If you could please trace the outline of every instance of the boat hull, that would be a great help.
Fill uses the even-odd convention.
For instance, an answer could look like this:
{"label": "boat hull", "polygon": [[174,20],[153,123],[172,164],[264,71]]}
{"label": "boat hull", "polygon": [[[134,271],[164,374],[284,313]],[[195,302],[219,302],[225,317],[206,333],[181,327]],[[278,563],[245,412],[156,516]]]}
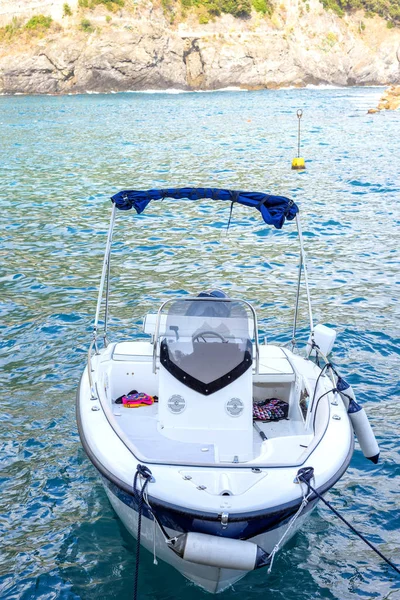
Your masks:
{"label": "boat hull", "polygon": [[[195,563],[182,559],[167,545],[165,537],[153,519],[152,511],[170,538],[191,532],[252,542],[269,555],[282,538],[281,548],[301,528],[318,501],[316,495],[312,494],[309,501],[288,531],[289,523],[300,507],[304,490],[299,486],[293,486],[299,465],[278,467],[267,469],[232,469],[232,473],[238,478],[251,472],[251,478],[260,476],[259,481],[251,484],[246,493],[239,493],[231,499],[222,500],[221,496],[204,492],[202,487],[189,483],[197,467],[191,467],[191,476],[182,476],[182,467],[165,464],[144,462],[151,470],[154,478],[148,487],[148,499],[151,509],[143,502],[141,545],[172,566],[188,579],[211,593],[222,591],[246,575],[249,571],[240,569],[243,563],[237,562],[238,570]],[[104,411],[97,398],[91,398],[87,372],[84,372],[77,394],[77,424],[82,444],[89,458],[99,473],[111,504],[130,534],[136,537],[138,517],[138,503],[133,491],[134,476],[140,461],[128,448]],[[348,467],[354,447],[353,436],[344,406],[335,404],[335,413],[342,414],[343,419],[329,419],[330,427],[309,460],[315,469],[318,494],[325,494],[340,478]],[[336,453],[328,452],[330,447],[328,433],[335,443]],[[222,523],[223,510],[227,511],[227,523]],[[342,439],[339,453],[337,439]],[[207,469],[200,467],[198,472],[203,473]]]}
{"label": "boat hull", "polygon": [[[164,535],[155,522],[150,511],[145,506],[142,516],[140,544],[155,556],[169,564],[181,573],[184,577],[211,593],[221,592],[245,576],[250,571],[214,567],[187,561],[176,554],[168,547]],[[129,533],[135,538],[137,537],[138,516],[136,499],[125,491],[119,488],[103,477],[102,482],[111,505]],[[287,509],[278,507],[274,513],[281,516],[281,520],[269,527],[268,520],[264,519],[257,520],[255,524],[258,530],[265,528],[265,530],[246,540],[257,545],[269,554],[282,537],[288,526],[290,519]],[[229,525],[222,531],[220,523],[204,523],[201,527],[201,520],[193,519],[191,531],[207,531],[208,534],[236,538],[235,532],[244,531],[250,526],[246,519]],[[318,501],[314,500],[307,505],[302,513],[297,519],[286,536],[282,545],[286,544],[303,525]],[[168,525],[165,529],[170,537],[178,536],[183,532],[177,517],[175,528]],[[166,522],[171,524],[171,514],[157,512],[157,517],[164,526]]]}

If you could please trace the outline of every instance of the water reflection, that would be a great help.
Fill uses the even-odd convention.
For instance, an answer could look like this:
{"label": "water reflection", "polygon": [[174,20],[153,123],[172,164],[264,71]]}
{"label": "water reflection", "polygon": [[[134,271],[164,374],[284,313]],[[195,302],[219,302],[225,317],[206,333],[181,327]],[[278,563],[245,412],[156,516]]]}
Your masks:
{"label": "water reflection", "polygon": [[[64,97],[0,97],[2,159],[0,245],[1,351],[3,387],[1,433],[2,494],[0,500],[0,533],[7,546],[0,562],[1,598],[131,598],[134,548],[113,513],[92,468],[79,445],[74,416],[74,397],[90,337],[110,210],[109,196],[121,189],[195,185],[266,191],[294,197],[301,209],[316,320],[337,327],[338,339],[333,358],[354,384],[358,398],[367,403],[382,450],[382,464],[370,466],[357,449],[350,470],[335,488],[334,500],[394,557],[399,517],[395,509],[399,458],[397,435],[400,419],[398,404],[399,337],[398,166],[400,123],[397,113],[366,115],[366,108],[375,105],[380,89],[296,90],[214,94],[154,95],[131,94]],[[166,201],[152,204],[142,216],[119,215],[113,261],[110,331],[114,339],[140,334],[142,316],[172,294],[196,293],[213,285],[255,304],[262,328],[270,340],[289,340],[293,315],[298,246],[292,223],[279,232],[265,227],[257,215],[236,206],[228,234],[229,204]],[[270,577],[260,570],[223,594],[226,598],[249,596],[279,599],[386,597],[400,589],[387,570],[321,508],[309,525],[281,554]],[[168,598],[204,597],[203,593],[161,563],[156,569],[149,554],[144,551],[140,583],[143,597]],[[289,171],[296,150],[297,120],[295,114],[298,107],[304,108],[302,152],[308,169],[302,174]],[[307,338],[305,302],[301,303],[300,338]]]}

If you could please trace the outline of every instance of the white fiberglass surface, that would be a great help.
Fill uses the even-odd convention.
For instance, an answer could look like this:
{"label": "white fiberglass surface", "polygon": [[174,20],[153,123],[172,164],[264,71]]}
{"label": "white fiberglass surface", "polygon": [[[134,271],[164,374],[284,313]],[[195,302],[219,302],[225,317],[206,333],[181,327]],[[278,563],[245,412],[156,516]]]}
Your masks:
{"label": "white fiberglass surface", "polygon": [[[154,405],[131,409],[119,404],[113,404],[113,413],[119,426],[128,438],[148,460],[160,461],[160,457],[164,463],[182,461],[182,464],[218,464],[218,433],[216,432],[214,443],[194,443],[178,441],[166,437],[158,427],[158,406],[156,402]],[[258,431],[253,427],[253,450],[254,456],[252,462],[284,463],[295,463],[314,436],[305,434],[303,424],[295,420],[283,420],[272,423],[256,422],[267,438],[267,442],[263,442]]]}
{"label": "white fiberglass surface", "polygon": [[[305,416],[300,408],[301,384],[297,379],[286,357],[279,348],[270,346],[263,347],[266,361],[269,365],[280,361],[286,364],[271,373],[253,375],[252,382],[243,399],[248,398],[250,405],[275,397],[289,403],[289,418],[273,422],[256,421],[256,428],[251,417],[248,421],[247,432],[250,436],[249,448],[245,457],[240,454],[240,444],[234,444],[228,458],[223,446],[222,424],[216,412],[219,405],[223,408],[233,392],[229,392],[239,381],[229,385],[219,392],[203,399],[200,403],[206,413],[205,436],[201,434],[202,425],[198,419],[187,420],[193,391],[172,379],[176,393],[176,384],[182,386],[179,392],[184,398],[187,406],[183,413],[183,420],[180,414],[170,416],[166,404],[171,394],[165,392],[165,382],[160,386],[160,372],[153,373],[150,351],[142,354],[142,343],[126,342],[115,347],[109,358],[100,362],[104,377],[99,389],[104,390],[110,404],[116,423],[143,460],[191,465],[213,465],[233,462],[236,454],[241,464],[262,465],[296,465],[315,441],[312,429],[304,423]],[[116,398],[132,389],[158,396],[159,402],[138,408],[129,408],[115,402]],[[223,410],[223,415],[226,421],[225,428],[238,423]],[[123,345],[123,355],[118,355],[118,361],[114,356]],[[166,415],[176,419],[177,423],[166,421]],[[321,402],[318,412],[326,413]],[[285,381],[289,374],[294,381]],[[205,348],[209,343],[200,342]],[[318,429],[322,435],[324,426]],[[186,431],[177,430],[178,425]],[[327,422],[324,416],[322,425]]]}
{"label": "white fiberglass surface", "polygon": [[159,431],[158,424],[158,407],[156,403],[151,406],[147,406],[138,408],[127,408],[122,405],[114,405],[113,412],[119,426],[124,432],[127,437],[149,461],[176,462],[181,460],[186,463],[191,464],[206,463],[215,464],[215,449],[213,444],[195,443],[182,442],[174,440],[168,438]]}

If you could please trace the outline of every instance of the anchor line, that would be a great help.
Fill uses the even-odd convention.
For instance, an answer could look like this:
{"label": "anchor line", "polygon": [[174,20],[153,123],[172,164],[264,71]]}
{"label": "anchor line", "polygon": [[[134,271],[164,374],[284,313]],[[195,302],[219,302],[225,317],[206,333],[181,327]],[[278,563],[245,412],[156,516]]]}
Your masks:
{"label": "anchor line", "polygon": [[[139,570],[140,552],[141,526],[143,507],[145,493],[148,484],[152,478],[152,472],[145,466],[138,463],[133,483],[133,492],[138,504],[138,518],[136,544],[136,558],[135,567],[134,586],[133,599],[137,600]],[[138,477],[141,476],[144,480],[144,481],[139,493],[137,490]]]}
{"label": "anchor line", "polygon": [[302,489],[303,498],[299,508],[293,516],[289,522],[287,527],[279,540],[275,545],[269,557],[270,563],[268,569],[268,574],[271,573],[275,555],[279,550],[283,541],[287,535],[294,525],[296,521],[301,514],[306,505],[308,504],[309,498],[312,492],[308,488],[306,494]]}
{"label": "anchor line", "polygon": [[352,531],[395,571],[400,575],[400,569],[381,552],[362,534],[352,525],[326,500],[323,497],[311,484],[309,480],[313,478],[313,467],[307,467],[309,468],[300,469],[297,474],[297,478],[299,482],[306,483],[308,489],[313,493]]}
{"label": "anchor line", "polygon": [[[154,527],[153,530],[153,564],[158,565],[156,553],[156,527],[158,527],[163,537],[165,542],[170,548],[176,539],[176,537],[169,536],[166,530],[158,518],[155,512],[153,507],[152,507],[148,498],[148,494],[147,485],[146,486],[143,493],[143,498],[149,512],[153,518]],[[149,480],[151,481],[151,476]]]}
{"label": "anchor line", "polygon": [[316,397],[318,385],[320,379],[323,375],[325,370],[327,370],[327,369],[330,364],[331,363],[326,363],[322,368],[319,374],[318,375],[314,388],[314,390],[313,397],[311,402],[311,406],[313,405]]}

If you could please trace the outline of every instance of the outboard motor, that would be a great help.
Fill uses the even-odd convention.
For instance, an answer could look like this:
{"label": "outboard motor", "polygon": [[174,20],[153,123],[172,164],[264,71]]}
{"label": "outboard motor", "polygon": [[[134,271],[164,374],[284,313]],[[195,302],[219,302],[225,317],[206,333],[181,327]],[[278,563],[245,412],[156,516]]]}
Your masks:
{"label": "outboard motor", "polygon": [[[220,302],[216,303],[195,301],[191,302],[186,312],[186,316],[197,316],[220,317],[229,317],[230,313],[230,307],[229,303]],[[211,298],[224,299],[229,297],[221,290],[216,289],[214,290],[208,290],[204,292],[200,292],[197,297],[207,299]]]}

